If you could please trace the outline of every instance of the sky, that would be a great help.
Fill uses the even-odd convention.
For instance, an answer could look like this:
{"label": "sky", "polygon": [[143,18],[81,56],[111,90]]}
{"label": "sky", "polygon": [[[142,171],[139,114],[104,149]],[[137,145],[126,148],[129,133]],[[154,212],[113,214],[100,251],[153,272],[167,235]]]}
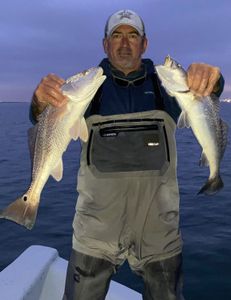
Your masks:
{"label": "sky", "polygon": [[219,67],[225,79],[225,88],[221,98],[231,98],[231,20],[230,16],[231,6],[231,0],[104,0],[8,0],[1,2],[0,19],[0,101],[30,101],[33,92],[43,77],[50,73],[55,73],[61,77],[66,78],[90,67],[96,66],[105,56],[102,45],[102,41],[105,23],[109,15],[120,9],[130,9],[136,11],[144,21],[149,42],[148,48],[144,56],[152,59],[155,64],[161,64],[168,54],[178,61],[186,70],[192,62],[202,62],[211,64]]}

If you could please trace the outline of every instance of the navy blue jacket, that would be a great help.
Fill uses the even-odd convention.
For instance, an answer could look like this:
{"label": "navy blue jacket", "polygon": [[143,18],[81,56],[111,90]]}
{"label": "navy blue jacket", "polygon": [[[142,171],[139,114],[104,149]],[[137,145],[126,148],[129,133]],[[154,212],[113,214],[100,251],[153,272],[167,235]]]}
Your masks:
{"label": "navy blue jacket", "polygon": [[[107,58],[104,58],[100,64],[104,71],[104,73],[107,77],[102,86],[102,92],[101,94],[98,114],[103,115],[124,114],[151,110],[156,109],[156,96],[154,90],[153,82],[150,75],[153,74],[154,70],[153,62],[149,59],[142,59],[142,66],[141,70],[130,73],[126,76],[121,72],[113,68],[110,64]],[[165,110],[176,122],[181,111],[175,99],[175,98],[169,96],[160,84],[161,93],[164,101]],[[137,80],[137,84],[130,84],[127,86],[121,85],[120,79],[131,80],[129,81]],[[86,113],[86,117],[92,114],[90,105]],[[113,75],[114,76],[120,80],[113,79]]]}

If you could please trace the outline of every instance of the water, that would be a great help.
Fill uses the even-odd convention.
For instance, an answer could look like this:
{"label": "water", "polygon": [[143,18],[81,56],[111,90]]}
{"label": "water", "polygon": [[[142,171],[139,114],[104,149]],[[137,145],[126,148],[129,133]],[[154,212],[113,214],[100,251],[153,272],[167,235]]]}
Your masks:
{"label": "water", "polygon": [[[200,155],[200,148],[189,130],[184,129],[177,132],[178,155],[178,173],[181,196],[181,226],[184,242],[184,275],[185,279],[184,292],[186,300],[231,300],[231,260],[230,256],[231,242],[231,213],[230,196],[231,192],[230,175],[231,162],[230,157],[230,143],[228,146],[222,164],[222,178],[226,187],[214,197],[195,196],[207,177],[209,170],[198,168],[198,162]],[[50,178],[43,191],[38,217],[34,229],[30,231],[9,221],[0,219],[0,271],[31,245],[36,244],[57,248],[61,256],[68,260],[71,248],[72,221],[74,214],[76,198],[76,179],[80,147],[78,142],[72,142],[64,156],[64,178],[58,183]],[[31,125],[28,119],[29,103],[0,103],[0,208],[4,207],[24,192],[30,182],[30,163],[27,142],[27,130]],[[142,282],[135,275],[131,273],[126,263],[119,271],[114,279],[139,291],[143,289]],[[227,103],[221,103],[221,114],[231,127],[230,117],[231,113],[231,105]]]}

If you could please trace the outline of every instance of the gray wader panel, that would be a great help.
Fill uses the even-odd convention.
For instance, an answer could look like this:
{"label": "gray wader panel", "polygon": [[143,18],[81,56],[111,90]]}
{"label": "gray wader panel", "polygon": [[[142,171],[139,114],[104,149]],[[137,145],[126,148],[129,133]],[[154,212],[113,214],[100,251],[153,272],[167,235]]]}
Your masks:
{"label": "gray wader panel", "polygon": [[157,110],[144,112],[121,115],[105,116],[94,115],[88,118],[87,122],[90,135],[89,141],[82,144],[81,165],[79,171],[77,188],[79,195],[76,208],[76,213],[73,224],[74,231],[73,238],[73,249],[82,253],[111,261],[115,265],[122,264],[124,260],[128,259],[130,266],[135,270],[141,269],[147,262],[163,260],[175,256],[181,252],[181,239],[178,226],[179,220],[179,198],[176,171],[175,123],[167,113]]}

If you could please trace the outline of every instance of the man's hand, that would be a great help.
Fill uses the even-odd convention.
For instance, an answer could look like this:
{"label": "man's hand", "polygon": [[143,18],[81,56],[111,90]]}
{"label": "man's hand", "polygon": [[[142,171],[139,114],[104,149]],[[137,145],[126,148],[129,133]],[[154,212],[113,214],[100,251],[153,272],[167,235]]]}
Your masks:
{"label": "man's hand", "polygon": [[199,96],[207,96],[211,94],[212,92],[216,92],[217,91],[219,87],[218,85],[218,81],[221,75],[220,73],[220,69],[217,67],[202,63],[194,63],[189,66],[189,67],[187,71],[187,82],[190,89],[193,93]]}
{"label": "man's hand", "polygon": [[34,94],[35,98],[34,100],[37,105],[42,107],[43,105],[44,107],[49,104],[53,105],[51,106],[59,107],[63,105],[67,102],[67,97],[63,95],[61,89],[61,85],[65,83],[65,80],[61,78],[54,74],[50,74],[43,78],[42,79],[40,83],[36,89]]}
{"label": "man's hand", "polygon": [[61,87],[65,82],[65,80],[61,78],[54,74],[49,74],[41,80],[34,93],[32,100],[32,114],[36,120],[40,113],[41,114],[48,104],[49,104],[55,107],[59,107],[63,105],[67,102],[67,97],[62,94]]}

